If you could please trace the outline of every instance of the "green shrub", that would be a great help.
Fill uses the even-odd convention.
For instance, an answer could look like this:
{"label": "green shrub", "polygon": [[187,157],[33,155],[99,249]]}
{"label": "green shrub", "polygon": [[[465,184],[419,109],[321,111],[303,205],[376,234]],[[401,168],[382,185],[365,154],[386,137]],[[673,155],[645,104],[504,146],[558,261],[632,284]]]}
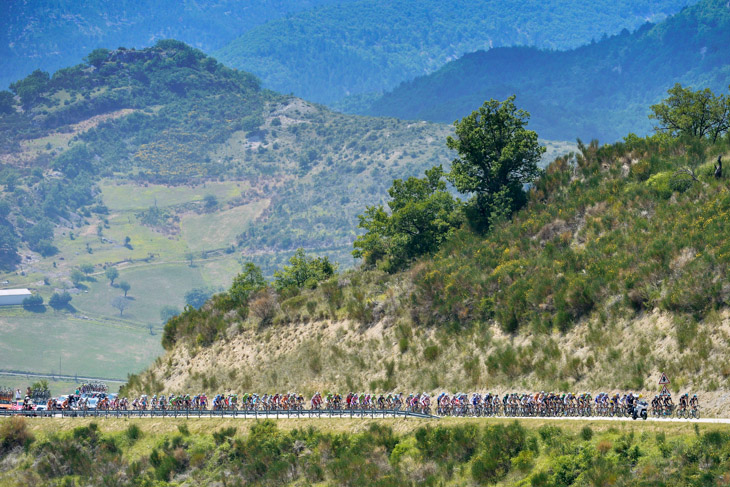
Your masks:
{"label": "green shrub", "polygon": [[34,294],[24,299],[22,303],[23,307],[26,309],[32,310],[40,308],[43,304],[44,301],[42,296],[38,295],[39,294]]}
{"label": "green shrub", "polygon": [[[516,421],[507,426],[501,425],[488,426],[484,433],[481,453],[473,460],[471,470],[472,477],[475,481],[483,483],[492,483],[504,478],[510,470],[513,459],[525,448],[526,430]],[[517,462],[525,467],[525,457]]]}
{"label": "green shrub", "polygon": [[696,321],[688,317],[678,319],[676,323],[675,328],[677,347],[680,352],[682,352],[691,346],[697,335],[698,329],[698,325]]}
{"label": "green shrub", "polygon": [[307,363],[310,370],[315,374],[319,375],[322,371],[323,366],[321,357],[318,351],[312,350],[307,358]]}
{"label": "green shrub", "polygon": [[560,443],[563,432],[559,427],[550,425],[543,425],[538,429],[538,433],[543,442],[548,446],[553,446]]}
{"label": "green shrub", "polygon": [[471,384],[476,385],[478,382],[481,374],[480,372],[481,368],[480,357],[476,356],[470,359],[469,359],[464,362],[464,371],[469,378]]}
{"label": "green shrub", "polygon": [[547,487],[553,485],[550,480],[550,476],[548,472],[540,472],[533,474],[530,478],[530,486],[535,487]]}
{"label": "green shrub", "polygon": [[25,419],[18,416],[14,416],[0,422],[0,456],[1,456],[17,447],[23,447],[28,445],[35,439],[29,430]]}
{"label": "green shrub", "polygon": [[362,324],[366,324],[372,322],[373,317],[371,308],[368,304],[365,294],[361,289],[357,288],[352,290],[352,295],[346,302],[346,308],[347,316],[356,321]]}
{"label": "green shrub", "polygon": [[630,170],[630,175],[640,182],[646,181],[651,175],[652,165],[650,161],[646,159],[642,159],[642,160],[632,166]]}
{"label": "green shrub", "polygon": [[125,431],[125,436],[132,442],[134,442],[139,439],[142,435],[142,434],[141,430],[137,424],[131,424]]}
{"label": "green shrub", "polygon": [[226,427],[228,428],[223,428],[218,431],[213,432],[212,435],[216,444],[219,445],[226,441],[226,440],[235,436],[237,430],[236,427]]}
{"label": "green shrub", "polygon": [[669,182],[669,186],[670,190],[680,193],[684,193],[691,188],[694,182],[689,174],[684,173],[680,172],[675,172],[671,177]]}
{"label": "green shrub", "polygon": [[512,467],[518,470],[522,473],[526,473],[530,471],[534,463],[534,459],[535,455],[531,450],[525,450],[521,451],[517,456],[511,459]]}
{"label": "green shrub", "polygon": [[426,347],[425,348],[423,354],[424,355],[424,359],[428,362],[433,362],[438,358],[439,354],[439,347],[436,345],[431,345]]}
{"label": "green shrub", "polygon": [[646,185],[656,193],[660,198],[667,199],[671,196],[672,192],[670,185],[670,183],[673,173],[672,171],[666,171],[651,175],[646,182]]}

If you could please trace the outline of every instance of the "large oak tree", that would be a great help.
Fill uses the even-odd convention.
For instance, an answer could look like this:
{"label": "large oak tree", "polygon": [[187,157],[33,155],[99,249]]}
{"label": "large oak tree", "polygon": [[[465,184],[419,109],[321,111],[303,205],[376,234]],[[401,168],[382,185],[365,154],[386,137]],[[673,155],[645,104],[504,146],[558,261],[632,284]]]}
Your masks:
{"label": "large oak tree", "polygon": [[458,156],[452,163],[451,171],[447,177],[460,193],[472,195],[466,206],[466,215],[473,228],[478,231],[485,231],[499,218],[508,216],[526,203],[525,185],[535,179],[539,173],[538,163],[546,149],[539,145],[536,132],[526,129],[530,114],[514,106],[515,95],[502,102],[492,99],[486,102],[480,108],[461,120],[454,122],[455,137],[448,137],[447,142],[448,147],[457,151]]}

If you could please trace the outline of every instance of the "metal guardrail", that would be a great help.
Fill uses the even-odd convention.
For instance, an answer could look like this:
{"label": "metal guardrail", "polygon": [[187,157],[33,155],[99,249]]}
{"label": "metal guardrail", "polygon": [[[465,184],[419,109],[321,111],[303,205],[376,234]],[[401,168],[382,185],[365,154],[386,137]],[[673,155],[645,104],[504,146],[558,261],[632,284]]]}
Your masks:
{"label": "metal guardrail", "polygon": [[186,418],[267,418],[283,419],[292,418],[394,418],[398,417],[428,419],[439,419],[439,416],[400,410],[331,410],[327,409],[315,410],[286,410],[272,411],[228,410],[200,410],[196,409],[174,410],[154,409],[156,410],[64,410],[46,411],[0,410],[0,416],[47,417],[67,417],[134,418],[157,417]]}

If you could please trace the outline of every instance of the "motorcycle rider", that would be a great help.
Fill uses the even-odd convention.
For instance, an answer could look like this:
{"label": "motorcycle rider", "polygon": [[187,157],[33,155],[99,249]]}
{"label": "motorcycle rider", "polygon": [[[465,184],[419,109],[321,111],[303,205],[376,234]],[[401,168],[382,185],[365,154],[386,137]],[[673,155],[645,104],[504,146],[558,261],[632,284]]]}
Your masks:
{"label": "motorcycle rider", "polygon": [[628,409],[629,414],[633,416],[635,408],[636,402],[636,398],[634,394],[633,393],[629,393],[626,398],[626,402]]}

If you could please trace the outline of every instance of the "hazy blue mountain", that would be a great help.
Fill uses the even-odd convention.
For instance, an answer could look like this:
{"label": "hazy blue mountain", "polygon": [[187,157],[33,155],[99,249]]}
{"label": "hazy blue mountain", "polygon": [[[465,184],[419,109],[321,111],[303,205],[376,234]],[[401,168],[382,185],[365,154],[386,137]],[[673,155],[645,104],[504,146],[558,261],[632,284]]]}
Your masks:
{"label": "hazy blue mountain", "polygon": [[0,3],[0,87],[5,88],[12,81],[25,76],[36,69],[51,71],[80,62],[84,55],[95,48],[136,47],[150,46],[160,39],[175,38],[203,50],[216,49],[255,26],[300,10],[328,3],[335,0],[212,0],[208,1],[178,0],[117,0],[113,2],[98,0],[35,0],[27,2],[5,0]]}
{"label": "hazy blue mountain", "polygon": [[651,130],[652,124],[647,117],[650,105],[665,97],[666,90],[678,82],[696,87],[709,87],[718,92],[726,92],[730,80],[730,6],[726,0],[705,0],[656,25],[646,24],[631,34],[626,29],[620,34],[577,49],[563,52],[521,47],[503,48],[476,52],[449,63],[435,73],[404,83],[375,102],[368,113],[412,119],[452,122],[490,98],[504,99],[513,93],[517,95],[518,103],[532,114],[531,126],[543,137],[565,140],[597,137],[605,141],[615,140],[632,131],[643,134]]}
{"label": "hazy blue mountain", "polygon": [[351,3],[337,3],[303,11],[252,29],[214,54],[228,65],[254,73],[261,78],[265,87],[324,103],[333,103],[349,96],[351,104],[362,103],[362,94],[381,93],[406,80],[432,72],[447,62],[468,52],[502,46],[529,45],[553,49],[573,48],[599,38],[603,33],[614,34],[625,28],[634,29],[649,20],[661,20],[695,0],[620,0],[612,2],[595,2],[587,0],[548,0],[539,2],[518,0],[491,1],[479,0],[359,0]]}

